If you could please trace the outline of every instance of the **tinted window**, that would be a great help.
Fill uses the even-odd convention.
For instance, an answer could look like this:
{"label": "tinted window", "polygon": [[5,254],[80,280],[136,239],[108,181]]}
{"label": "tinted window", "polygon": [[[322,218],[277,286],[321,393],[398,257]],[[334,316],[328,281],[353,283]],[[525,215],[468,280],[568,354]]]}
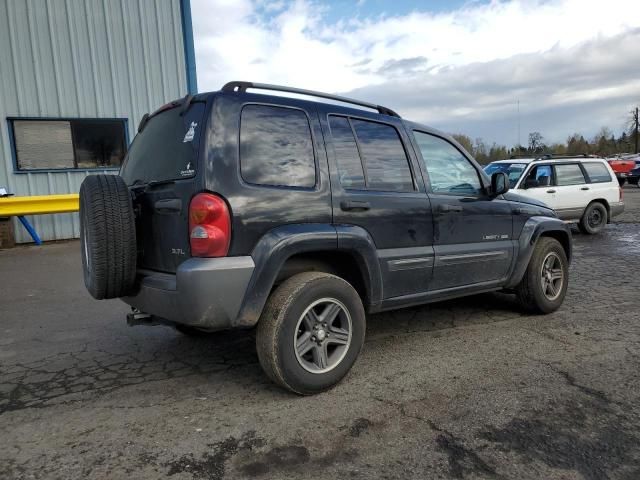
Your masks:
{"label": "tinted window", "polygon": [[315,166],[310,126],[306,114],[302,111],[288,108],[257,105],[247,105],[242,111],[240,133],[240,160],[242,177],[249,183],[264,185],[300,187],[313,187],[315,183]]}
{"label": "tinted window", "polygon": [[171,108],[156,114],[151,117],[141,131],[136,136],[132,144],[121,173],[127,184],[187,178],[195,175],[200,134],[204,126],[202,120],[204,109],[204,103],[196,102],[182,116],[180,107]]}
{"label": "tinted window", "polygon": [[597,162],[587,162],[582,164],[583,165],[591,182],[596,183],[610,182],[611,178],[610,174],[608,170],[604,164]]}
{"label": "tinted window", "polygon": [[18,170],[47,169],[100,168],[119,167],[126,152],[125,125],[124,120],[96,120],[73,119],[69,120],[12,120],[12,125]]}
{"label": "tinted window", "polygon": [[445,140],[435,136],[415,131],[415,137],[424,160],[432,191],[436,193],[443,193],[460,195],[479,194],[482,189],[478,174],[475,168],[463,154],[455,147]]}
{"label": "tinted window", "polygon": [[357,136],[366,171],[367,187],[372,190],[391,191],[414,191],[412,177],[407,157],[398,133],[394,127],[387,125],[373,122],[351,119],[352,123]]}
{"label": "tinted window", "polygon": [[584,176],[580,167],[578,164],[572,164],[568,165],[555,165],[556,180],[556,184],[559,186],[576,185],[585,183]]}
{"label": "tinted window", "polygon": [[363,169],[356,142],[348,119],[344,117],[329,116],[329,120],[332,138],[335,151],[340,182],[343,187],[348,188],[361,189],[365,188],[365,183]]}

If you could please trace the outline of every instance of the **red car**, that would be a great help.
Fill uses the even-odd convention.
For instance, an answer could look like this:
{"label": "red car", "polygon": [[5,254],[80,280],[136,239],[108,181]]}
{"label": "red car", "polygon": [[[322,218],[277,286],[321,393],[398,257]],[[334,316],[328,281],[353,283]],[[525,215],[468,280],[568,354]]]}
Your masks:
{"label": "red car", "polygon": [[629,158],[620,157],[616,158],[607,158],[607,159],[617,178],[621,187],[624,184],[630,172],[635,168],[635,162],[634,158]]}

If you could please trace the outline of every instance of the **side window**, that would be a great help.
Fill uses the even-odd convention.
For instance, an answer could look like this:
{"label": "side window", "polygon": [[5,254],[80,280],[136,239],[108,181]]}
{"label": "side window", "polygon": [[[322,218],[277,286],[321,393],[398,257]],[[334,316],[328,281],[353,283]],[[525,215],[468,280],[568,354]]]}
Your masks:
{"label": "side window", "polygon": [[310,127],[306,114],[299,110],[289,108],[259,105],[247,105],[242,109],[240,131],[240,161],[241,175],[246,182],[261,185],[297,187],[313,187],[316,182],[316,175],[312,140]]}
{"label": "side window", "polygon": [[557,186],[564,186],[577,185],[586,183],[584,176],[580,167],[578,164],[570,164],[566,165],[555,165],[556,183]]}
{"label": "side window", "polygon": [[329,116],[329,123],[338,166],[338,172],[341,185],[347,189],[365,189],[365,182],[363,168],[357,146],[349,121],[346,117],[332,116]]}
{"label": "side window", "polygon": [[477,195],[481,193],[482,187],[477,170],[461,152],[452,144],[441,138],[414,130],[415,137],[425,163],[426,168],[431,186],[431,190],[435,193],[441,193],[457,195]]}
{"label": "side window", "polygon": [[531,188],[546,187],[552,185],[552,169],[550,165],[538,165],[531,168],[524,181],[519,188]]}
{"label": "side window", "polygon": [[392,126],[374,122],[352,119],[351,121],[355,131],[366,171],[366,185],[369,190],[392,191],[414,191],[413,180],[408,159],[397,130]]}
{"label": "side window", "polygon": [[583,164],[591,183],[604,183],[609,182],[612,180],[609,172],[605,165],[599,162],[588,162]]}

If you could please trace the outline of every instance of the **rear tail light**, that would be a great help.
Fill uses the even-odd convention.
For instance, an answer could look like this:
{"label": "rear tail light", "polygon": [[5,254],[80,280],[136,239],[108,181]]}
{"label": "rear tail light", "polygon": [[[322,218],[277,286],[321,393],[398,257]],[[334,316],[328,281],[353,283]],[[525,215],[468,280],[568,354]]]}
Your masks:
{"label": "rear tail light", "polygon": [[191,200],[189,211],[189,224],[191,255],[197,257],[222,257],[227,255],[230,243],[231,233],[231,224],[229,211],[226,202],[219,196],[207,193],[200,193]]}

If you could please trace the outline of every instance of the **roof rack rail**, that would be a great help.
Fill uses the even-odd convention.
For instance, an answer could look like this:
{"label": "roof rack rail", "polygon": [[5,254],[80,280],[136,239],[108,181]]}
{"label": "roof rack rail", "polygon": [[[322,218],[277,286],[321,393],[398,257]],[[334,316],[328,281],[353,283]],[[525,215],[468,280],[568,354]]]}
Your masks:
{"label": "roof rack rail", "polygon": [[275,91],[291,93],[316,97],[328,99],[345,103],[352,104],[376,110],[381,114],[397,117],[401,118],[399,114],[392,110],[386,107],[362,101],[340,96],[327,93],[290,87],[284,86],[250,82],[242,81],[233,81],[225,84],[221,90],[224,92],[244,92],[249,88]]}
{"label": "roof rack rail", "polygon": [[561,159],[566,158],[581,158],[579,157],[588,158],[601,158],[601,156],[584,153],[579,154],[546,154],[537,156],[535,160]]}

